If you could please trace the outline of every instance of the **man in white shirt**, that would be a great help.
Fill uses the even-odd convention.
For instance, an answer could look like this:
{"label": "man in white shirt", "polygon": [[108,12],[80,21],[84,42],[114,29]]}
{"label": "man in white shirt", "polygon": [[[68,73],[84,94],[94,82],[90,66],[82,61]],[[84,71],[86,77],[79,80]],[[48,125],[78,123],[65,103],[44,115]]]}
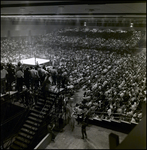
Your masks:
{"label": "man in white shirt", "polygon": [[48,73],[48,71],[44,70],[40,65],[38,68],[38,74],[40,78],[40,84],[42,85],[46,76]]}
{"label": "man in white shirt", "polygon": [[1,93],[4,94],[6,93],[6,76],[8,73],[6,69],[2,66],[1,67]]}
{"label": "man in white shirt", "polygon": [[33,68],[35,67],[31,67],[30,74],[31,72],[31,89],[34,90],[34,89],[37,90],[39,86],[39,80],[40,78],[38,72],[37,67]]}

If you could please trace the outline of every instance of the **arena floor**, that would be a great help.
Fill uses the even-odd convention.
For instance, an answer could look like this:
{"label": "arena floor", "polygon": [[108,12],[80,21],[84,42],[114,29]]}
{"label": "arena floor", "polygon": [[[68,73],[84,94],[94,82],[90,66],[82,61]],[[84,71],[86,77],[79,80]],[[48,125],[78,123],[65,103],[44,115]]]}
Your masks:
{"label": "arena floor", "polygon": [[119,136],[119,143],[120,143],[124,140],[127,135],[128,134],[126,134],[119,132],[108,129],[93,125],[89,125],[87,128],[87,139],[81,139],[82,136],[81,131],[81,124],[77,125],[77,122],[74,131],[72,131],[70,126],[69,124],[65,126],[64,131],[57,134],[56,138],[55,136],[55,141],[50,143],[45,149],[109,149],[109,134],[112,133],[113,133]]}

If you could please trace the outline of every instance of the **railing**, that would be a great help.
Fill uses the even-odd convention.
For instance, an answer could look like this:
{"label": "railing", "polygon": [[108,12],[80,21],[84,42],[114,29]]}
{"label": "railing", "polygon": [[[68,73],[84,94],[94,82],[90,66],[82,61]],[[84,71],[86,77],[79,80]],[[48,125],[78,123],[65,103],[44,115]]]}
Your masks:
{"label": "railing", "polygon": [[[111,120],[110,118],[112,117],[112,120],[118,120],[121,122],[122,121],[131,122],[131,117],[132,118],[131,116],[127,116],[126,114],[118,113],[111,113],[111,117],[107,120]],[[109,117],[108,113],[106,112],[97,112],[93,111],[92,113],[96,113],[94,114],[100,115],[100,119],[104,119],[104,117]],[[133,117],[134,119],[139,119],[137,117]],[[140,122],[134,122],[138,124]],[[130,120],[130,121],[126,121],[126,120]],[[102,115],[103,115],[103,116],[102,117]],[[116,118],[118,119],[115,119]],[[126,119],[123,119],[124,118]]]}

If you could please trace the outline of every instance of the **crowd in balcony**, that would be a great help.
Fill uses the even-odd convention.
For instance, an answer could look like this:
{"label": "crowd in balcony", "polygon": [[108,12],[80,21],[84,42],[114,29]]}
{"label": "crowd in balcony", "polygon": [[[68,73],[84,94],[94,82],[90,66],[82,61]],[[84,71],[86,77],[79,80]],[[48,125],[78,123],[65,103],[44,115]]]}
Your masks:
{"label": "crowd in balcony", "polygon": [[[91,112],[91,115],[97,116],[102,118],[111,119],[114,117],[113,113],[118,113],[130,117],[132,121],[139,122],[142,116],[141,103],[142,101],[146,101],[146,55],[144,51],[137,53],[133,53],[132,50],[136,48],[137,44],[142,36],[141,31],[124,31],[102,30],[97,30],[95,29],[91,30],[84,28],[82,29],[64,29],[53,33],[32,37],[31,41],[28,41],[27,38],[15,40],[13,38],[7,39],[1,41],[1,60],[4,68],[1,68],[1,72],[5,68],[9,73],[9,65],[13,72],[13,80],[11,81],[7,78],[7,90],[9,90],[10,82],[17,81],[17,90],[21,91],[24,83],[28,88],[33,89],[24,81],[29,81],[24,79],[23,82],[17,80],[17,74],[18,76],[22,73],[22,78],[25,78],[27,70],[34,70],[39,71],[40,66],[37,68],[30,68],[24,69],[18,65],[17,65],[20,59],[28,58],[34,56],[49,59],[50,61],[50,65],[53,66],[57,73],[56,80],[52,84],[60,87],[73,89],[73,91],[82,87],[85,92],[83,96],[83,101],[75,106],[75,108],[82,109],[83,112]],[[42,67],[46,75],[46,78],[51,76],[50,83],[54,78],[52,72],[48,72],[45,67]],[[38,84],[32,85],[37,88],[43,84],[41,77],[39,76],[40,81],[37,81]],[[99,114],[99,112],[106,112],[108,115]],[[8,64],[16,62],[16,66]],[[108,36],[109,34],[113,34],[113,36]],[[127,118],[122,116],[122,119]],[[78,114],[75,110],[76,116]],[[123,35],[123,38],[120,36]]]}

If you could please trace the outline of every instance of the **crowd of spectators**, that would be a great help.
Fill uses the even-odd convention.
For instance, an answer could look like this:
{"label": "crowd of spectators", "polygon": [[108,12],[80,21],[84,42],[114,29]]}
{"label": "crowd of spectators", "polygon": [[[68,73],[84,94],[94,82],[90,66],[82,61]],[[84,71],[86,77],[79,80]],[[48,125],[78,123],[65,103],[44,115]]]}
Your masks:
{"label": "crowd of spectators", "polygon": [[[118,56],[113,53],[112,52],[109,56],[108,61],[107,68],[111,68],[111,70],[105,69],[101,72],[100,71],[101,66],[103,66],[103,64],[98,67],[99,72],[96,74],[100,75],[96,78],[91,78],[87,84],[82,87],[86,90],[83,96],[83,100],[81,104],[80,102],[76,107],[84,109],[85,112],[89,110],[91,111],[93,115],[98,117],[100,118],[113,119],[115,115],[113,114],[120,114],[120,118],[127,121],[139,122],[141,119],[142,113],[141,106],[143,101],[146,102],[146,61],[145,63],[146,59],[145,53],[139,53],[135,56],[126,55],[119,57]],[[110,56],[110,55],[112,56],[112,61]],[[101,112],[107,112],[105,113],[99,113]],[[110,63],[111,61],[111,67],[110,65],[109,67]],[[118,61],[116,58],[118,57]],[[104,70],[104,75],[103,73]]]}
{"label": "crowd of spectators", "polygon": [[[133,53],[131,49],[136,49],[137,44],[142,37],[141,31],[123,31],[103,30],[99,30],[95,29],[91,30],[84,28],[82,29],[65,29],[55,32],[43,35],[37,36],[32,38],[31,42],[24,38],[24,39],[21,38],[17,40],[11,39],[6,39],[1,42],[2,62],[5,64],[9,62],[13,62],[17,63],[20,59],[24,58],[28,58],[34,56],[49,59],[50,61],[50,65],[54,66],[58,73],[59,74],[65,75],[68,79],[66,83],[66,87],[69,88],[78,89],[82,87],[85,92],[83,96],[83,101],[75,106],[78,107],[85,111],[91,112],[93,116],[103,117],[110,119],[114,118],[113,113],[125,114],[123,115],[125,116],[120,118],[125,120],[127,115],[133,122],[139,122],[142,116],[141,103],[142,101],[146,101],[146,56],[145,51],[138,53]],[[57,79],[58,85],[60,85],[60,75],[59,75]],[[99,116],[99,112],[104,112],[108,115],[100,114]],[[109,34],[113,34],[113,36],[108,36]],[[17,70],[15,67],[15,72]],[[120,36],[123,35],[123,38]],[[118,34],[120,37],[119,39]]]}
{"label": "crowd of spectators", "polygon": [[60,48],[64,49],[68,49],[70,47],[77,49],[87,49],[104,50],[108,50],[120,52],[130,52],[136,48],[137,44],[144,34],[142,31],[136,31],[116,30],[106,29],[108,30],[92,29],[84,28],[78,29],[76,28],[72,29],[68,28],[70,29],[63,29],[56,32],[51,33],[43,35],[33,36],[30,38],[20,37],[17,39],[12,38],[8,39],[1,40],[1,61],[5,63],[10,62],[18,62],[19,60],[27,58],[34,55],[35,54],[38,56],[42,55],[43,58],[47,57],[48,59],[48,54],[55,54],[55,50]]}

